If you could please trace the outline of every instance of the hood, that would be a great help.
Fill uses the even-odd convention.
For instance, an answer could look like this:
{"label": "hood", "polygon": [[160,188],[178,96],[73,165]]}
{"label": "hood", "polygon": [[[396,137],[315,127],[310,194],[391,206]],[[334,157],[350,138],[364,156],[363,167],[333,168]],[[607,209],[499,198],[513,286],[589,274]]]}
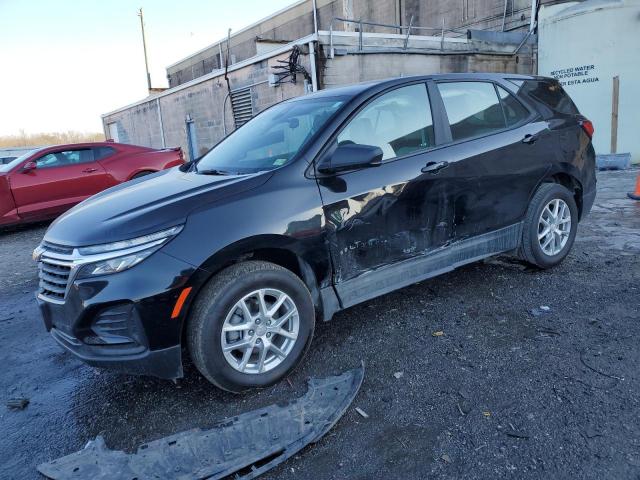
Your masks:
{"label": "hood", "polygon": [[234,176],[213,176],[181,171],[177,168],[173,168],[110,188],[80,203],[53,222],[45,235],[45,240],[53,243],[76,246],[86,246],[133,238],[168,228],[185,222],[188,215],[194,209],[228,196],[254,188],[266,182],[271,177],[270,173]]}

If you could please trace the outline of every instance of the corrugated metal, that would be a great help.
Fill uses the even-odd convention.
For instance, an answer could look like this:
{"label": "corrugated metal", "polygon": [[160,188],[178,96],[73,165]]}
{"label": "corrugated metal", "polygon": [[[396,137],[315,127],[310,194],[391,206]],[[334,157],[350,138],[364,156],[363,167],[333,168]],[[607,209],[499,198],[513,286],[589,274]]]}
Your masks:
{"label": "corrugated metal", "polygon": [[239,89],[231,92],[231,101],[233,114],[236,128],[241,126],[253,117],[253,106],[251,88],[247,88]]}

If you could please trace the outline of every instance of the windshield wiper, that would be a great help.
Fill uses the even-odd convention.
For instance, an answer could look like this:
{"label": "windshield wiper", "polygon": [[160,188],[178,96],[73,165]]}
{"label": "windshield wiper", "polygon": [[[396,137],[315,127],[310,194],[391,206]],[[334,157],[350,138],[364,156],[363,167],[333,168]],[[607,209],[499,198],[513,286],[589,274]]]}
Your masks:
{"label": "windshield wiper", "polygon": [[232,175],[232,173],[231,172],[215,169],[207,169],[205,170],[197,170],[197,173],[207,175],[218,175],[222,176],[227,175]]}

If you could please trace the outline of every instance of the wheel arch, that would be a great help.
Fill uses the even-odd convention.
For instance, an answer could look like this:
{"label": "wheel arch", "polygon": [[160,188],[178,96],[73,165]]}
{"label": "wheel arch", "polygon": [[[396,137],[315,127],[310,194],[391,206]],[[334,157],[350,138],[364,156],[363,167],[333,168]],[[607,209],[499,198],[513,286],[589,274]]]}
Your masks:
{"label": "wheel arch", "polygon": [[580,175],[579,170],[574,166],[570,164],[560,164],[549,171],[541,183],[556,183],[563,186],[572,192],[578,211],[579,219],[582,219],[583,213],[583,186],[579,179]]}
{"label": "wheel arch", "polygon": [[203,288],[213,277],[226,268],[243,261],[252,260],[259,260],[273,263],[289,270],[301,279],[311,294],[317,318],[323,318],[325,308],[321,291],[322,279],[327,276],[329,272],[323,272],[321,267],[314,267],[308,258],[309,249],[305,247],[301,241],[287,236],[272,235],[261,235],[244,239],[227,246],[207,259],[198,270],[196,281],[197,287],[183,313],[183,320],[181,328],[181,337],[183,342],[187,323],[191,310]]}

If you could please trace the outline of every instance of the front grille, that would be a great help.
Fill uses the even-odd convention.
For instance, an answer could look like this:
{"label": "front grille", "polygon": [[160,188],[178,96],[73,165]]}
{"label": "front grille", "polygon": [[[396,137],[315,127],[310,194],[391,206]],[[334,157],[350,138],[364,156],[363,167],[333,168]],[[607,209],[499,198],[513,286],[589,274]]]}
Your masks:
{"label": "front grille", "polygon": [[63,303],[71,275],[73,263],[72,256],[73,252],[73,248],[52,244],[44,241],[41,246],[43,251],[40,257],[39,266],[39,294],[40,298],[58,303]]}
{"label": "front grille", "polygon": [[66,246],[52,243],[51,242],[43,241],[41,246],[45,251],[65,255],[73,255],[73,247]]}

